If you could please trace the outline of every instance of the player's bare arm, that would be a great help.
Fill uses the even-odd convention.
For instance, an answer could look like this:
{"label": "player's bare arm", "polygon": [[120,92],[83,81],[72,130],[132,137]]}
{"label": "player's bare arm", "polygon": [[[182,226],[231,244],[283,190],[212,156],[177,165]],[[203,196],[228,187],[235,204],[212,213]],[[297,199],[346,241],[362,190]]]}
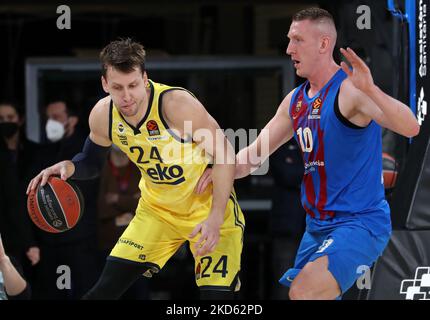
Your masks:
{"label": "player's bare arm", "polygon": [[[252,144],[238,152],[236,159],[236,170],[235,177],[236,179],[245,177],[257,170],[268,157],[281,146],[293,137],[293,122],[289,115],[289,108],[294,90],[287,95],[281,103],[275,115],[262,130],[258,137]],[[264,143],[268,143],[268,148],[263,146]]]}
{"label": "player's bare arm", "polygon": [[[102,147],[109,147],[111,143],[108,132],[109,128],[109,107],[110,97],[105,97],[98,102],[91,111],[89,118],[90,133],[89,138],[94,145]],[[29,183],[27,190],[27,195],[32,190],[36,189],[39,183],[43,186],[46,184],[50,176],[55,175],[59,175],[62,180],[66,180],[75,174],[75,164],[70,160],[65,160],[43,170],[35,177]],[[88,138],[86,144],[84,147],[84,151],[88,144]],[[99,158],[103,158],[103,154],[102,156]]]}
{"label": "player's bare arm", "polygon": [[[236,156],[235,179],[239,179],[247,176],[259,168],[268,157],[282,145],[292,138],[293,134],[293,124],[289,114],[289,107],[294,90],[287,95],[281,103],[274,117],[269,122],[261,132],[255,141],[247,147],[239,151]],[[202,175],[197,184],[195,189],[195,193],[199,194],[203,193],[212,180],[212,169],[208,168]],[[268,148],[263,148],[261,143],[266,143],[266,140],[269,144]]]}
{"label": "player's bare arm", "polygon": [[353,50],[349,48],[340,50],[351,65],[353,69],[349,69],[345,62],[340,63],[342,68],[349,77],[342,85],[339,97],[339,104],[342,112],[347,119],[360,126],[366,126],[372,119],[380,125],[406,137],[412,137],[417,135],[420,129],[419,125],[414,115],[408,106],[386,94],[377,86],[374,83],[370,70],[363,60],[357,56]]}
{"label": "player's bare arm", "polygon": [[[224,215],[226,207],[233,185],[234,177],[235,161],[234,150],[217,123],[198,100],[185,91],[174,90],[166,94],[163,100],[163,113],[171,129],[178,130],[183,137],[190,137],[208,154],[213,157],[214,161],[212,176],[213,184],[213,198],[211,210],[207,219],[195,227],[189,238],[193,238],[200,232],[201,236],[196,244],[196,255],[201,256],[213,251],[219,240],[219,230],[224,220]],[[188,129],[185,124],[186,120],[192,123],[192,127]]]}
{"label": "player's bare arm", "polygon": [[91,112],[89,116],[90,139],[95,143],[101,146],[109,147],[112,143],[109,137],[109,111],[111,98],[108,96],[98,101],[98,102],[94,107]]}

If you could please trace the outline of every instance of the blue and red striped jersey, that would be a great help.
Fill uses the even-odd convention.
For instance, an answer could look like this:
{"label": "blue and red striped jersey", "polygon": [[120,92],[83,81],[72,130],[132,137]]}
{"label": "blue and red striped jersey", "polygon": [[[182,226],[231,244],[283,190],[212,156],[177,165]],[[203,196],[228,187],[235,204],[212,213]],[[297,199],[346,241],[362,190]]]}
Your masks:
{"label": "blue and red striped jersey", "polygon": [[340,113],[338,105],[338,95],[341,84],[348,75],[340,68],[323,88],[312,98],[308,96],[309,85],[308,81],[296,88],[292,98],[289,113],[294,125],[294,136],[301,148],[305,170],[301,188],[302,196],[302,204],[307,213],[309,218],[324,220],[344,214],[352,214],[371,211],[379,208],[386,203],[382,178],[382,143],[381,128],[374,120],[365,128],[355,126],[343,117]]}

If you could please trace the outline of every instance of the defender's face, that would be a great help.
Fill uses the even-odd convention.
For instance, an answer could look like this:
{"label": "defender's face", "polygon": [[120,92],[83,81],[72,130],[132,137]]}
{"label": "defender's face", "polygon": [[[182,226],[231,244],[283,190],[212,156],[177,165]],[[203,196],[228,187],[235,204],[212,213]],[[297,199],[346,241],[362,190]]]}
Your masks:
{"label": "defender's face", "polygon": [[287,55],[290,55],[298,76],[305,78],[309,77],[318,62],[319,54],[319,39],[315,24],[308,20],[303,20],[301,21],[293,21],[290,27],[289,34],[288,32],[289,43],[286,51]]}
{"label": "defender's face", "polygon": [[148,100],[146,89],[148,82],[146,73],[142,74],[141,70],[137,66],[131,73],[123,73],[110,66],[109,66],[106,74],[106,78],[102,76],[102,83],[104,91],[110,95],[119,112],[126,117],[133,117],[143,108],[143,104]]}

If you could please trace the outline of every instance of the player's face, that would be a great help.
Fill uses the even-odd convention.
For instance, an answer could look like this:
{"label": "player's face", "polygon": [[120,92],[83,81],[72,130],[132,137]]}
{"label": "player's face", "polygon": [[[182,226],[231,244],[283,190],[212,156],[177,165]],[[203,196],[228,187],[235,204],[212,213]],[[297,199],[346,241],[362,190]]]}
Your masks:
{"label": "player's face", "polygon": [[303,20],[301,21],[293,21],[288,34],[289,42],[286,53],[291,56],[297,75],[304,78],[308,78],[318,63],[319,53],[319,38],[317,33],[315,24],[308,20]]}
{"label": "player's face", "polygon": [[127,117],[132,117],[138,114],[139,110],[143,107],[145,102],[148,100],[146,88],[148,83],[146,73],[142,74],[141,70],[136,67],[131,73],[124,73],[112,67],[108,67],[106,78],[102,76],[102,81],[103,87],[106,93],[109,93],[115,105],[122,114]]}

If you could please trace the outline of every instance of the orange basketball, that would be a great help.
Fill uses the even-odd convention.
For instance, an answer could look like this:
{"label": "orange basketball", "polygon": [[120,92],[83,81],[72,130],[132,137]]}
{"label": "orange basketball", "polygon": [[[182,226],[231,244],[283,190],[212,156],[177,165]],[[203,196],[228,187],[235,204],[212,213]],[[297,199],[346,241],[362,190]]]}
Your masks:
{"label": "orange basketball", "polygon": [[383,165],[383,169],[384,187],[388,190],[394,188],[395,186],[398,174],[397,162],[396,161],[393,157],[386,153],[382,154]]}
{"label": "orange basketball", "polygon": [[31,191],[27,199],[27,207],[29,215],[35,225],[46,232],[57,233],[63,232],[71,229],[77,224],[83,213],[84,203],[82,195],[78,187],[69,181],[64,181],[57,177],[52,176],[48,180],[47,184],[42,187],[39,185],[36,190]]}

